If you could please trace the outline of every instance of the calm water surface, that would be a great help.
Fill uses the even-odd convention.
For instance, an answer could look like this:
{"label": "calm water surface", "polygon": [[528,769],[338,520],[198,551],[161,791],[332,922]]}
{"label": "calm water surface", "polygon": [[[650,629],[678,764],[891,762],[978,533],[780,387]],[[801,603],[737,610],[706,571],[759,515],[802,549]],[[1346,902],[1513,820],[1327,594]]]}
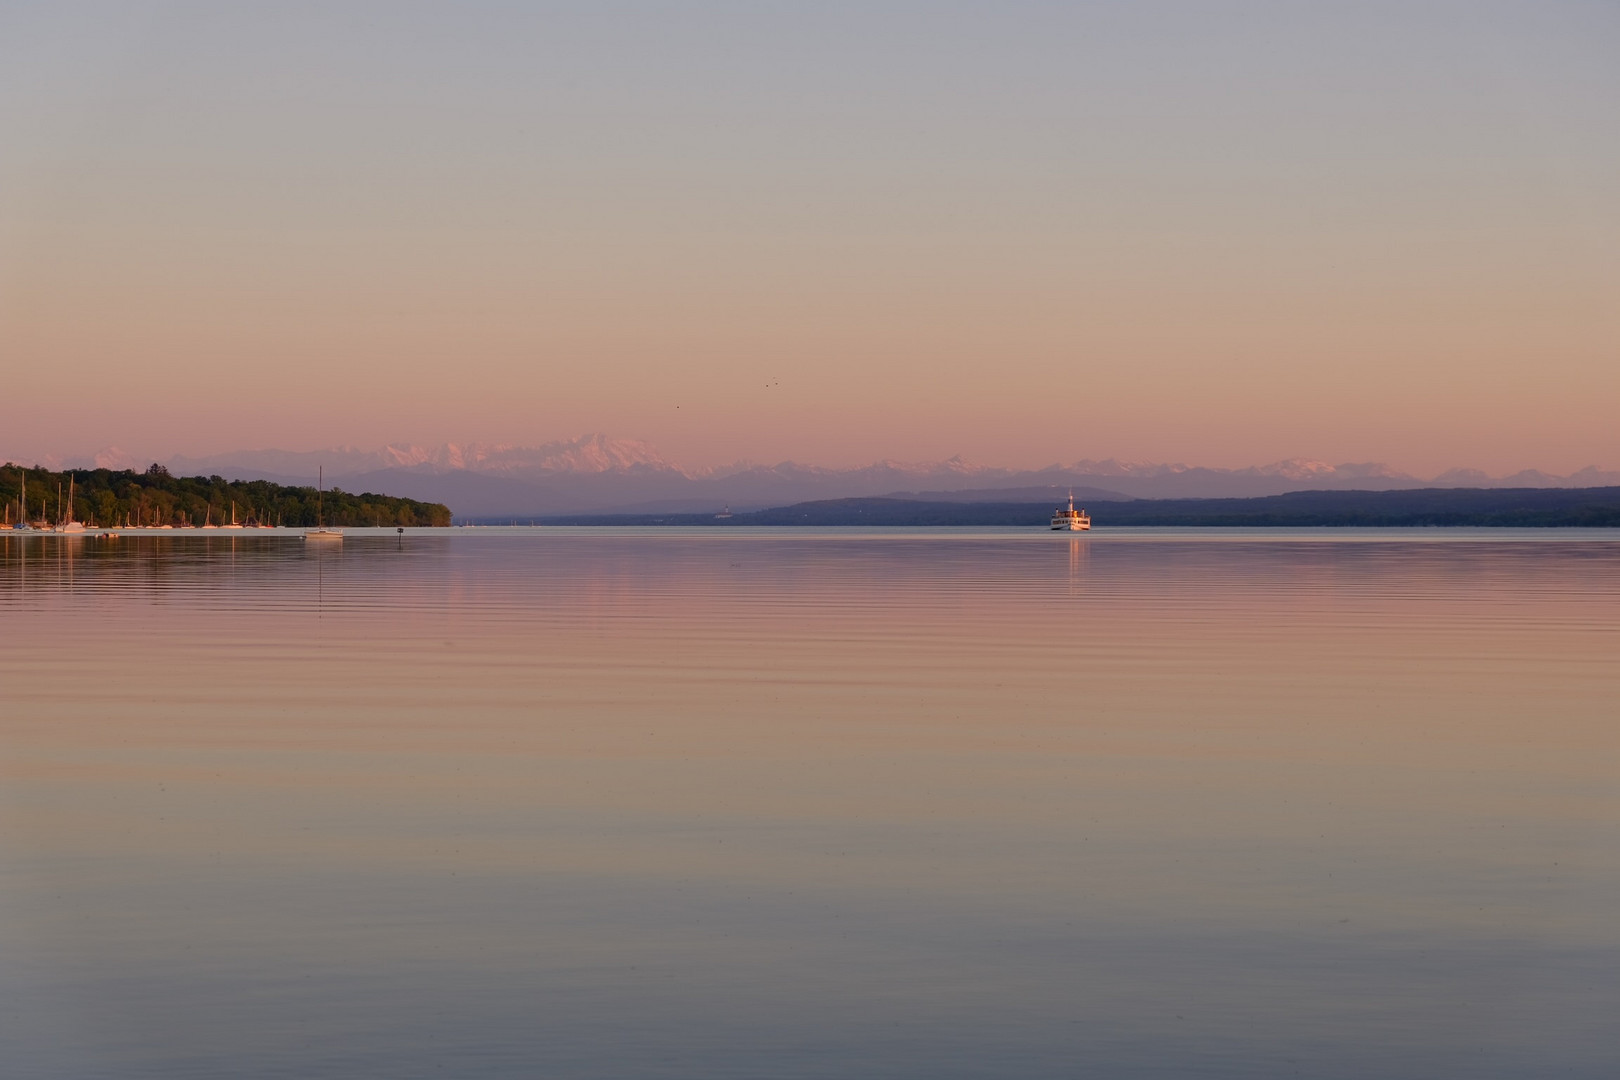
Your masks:
{"label": "calm water surface", "polygon": [[1620,539],[1609,533],[1046,534],[712,530],[491,530],[351,536],[335,551],[279,536],[0,540],[0,1059],[13,1077],[1614,1077],[1620,1066]]}

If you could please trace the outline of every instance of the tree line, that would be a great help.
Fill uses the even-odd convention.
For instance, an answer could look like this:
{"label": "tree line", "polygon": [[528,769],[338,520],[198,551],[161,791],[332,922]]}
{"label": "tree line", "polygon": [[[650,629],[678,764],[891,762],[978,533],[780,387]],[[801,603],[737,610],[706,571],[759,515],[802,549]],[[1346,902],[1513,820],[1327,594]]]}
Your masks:
{"label": "tree line", "polygon": [[320,493],[316,487],[279,485],[268,481],[229,481],[220,476],[176,477],[156,463],[146,470],[73,469],[57,471],[8,463],[0,468],[0,500],[6,521],[50,522],[77,520],[96,527],[227,524],[234,518],[241,524],[310,527],[320,522],[337,527],[392,526],[449,526],[451,511],[444,505],[372,493],[353,494],[336,487]]}

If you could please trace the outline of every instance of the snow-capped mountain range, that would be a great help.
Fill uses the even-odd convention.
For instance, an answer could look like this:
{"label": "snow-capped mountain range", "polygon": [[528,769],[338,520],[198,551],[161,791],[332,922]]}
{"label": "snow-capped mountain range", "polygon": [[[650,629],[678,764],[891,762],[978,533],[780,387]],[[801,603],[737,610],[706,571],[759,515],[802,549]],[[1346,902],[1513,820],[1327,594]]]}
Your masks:
{"label": "snow-capped mountain range", "polygon": [[[527,516],[614,511],[700,512],[725,506],[743,509],[828,498],[914,494],[978,501],[1045,497],[1049,489],[1073,487],[1088,499],[1128,498],[1249,497],[1312,489],[1379,490],[1426,487],[1580,487],[1620,485],[1620,472],[1588,468],[1564,477],[1531,470],[1498,478],[1470,469],[1455,469],[1435,477],[1420,478],[1378,463],[1331,464],[1299,458],[1240,469],[1088,459],[1029,471],[978,465],[955,458],[937,462],[882,461],[856,468],[836,469],[789,462],[767,465],[748,462],[695,470],[670,462],[648,443],[593,434],[536,446],[452,442],[432,447],[392,444],[376,449],[341,447],[317,451],[250,450],[198,457],[173,456],[163,463],[176,474],[310,483],[322,467],[328,483],[350,490],[371,490],[447,503],[458,516]],[[40,462],[118,468],[144,466],[112,447],[88,461]]]}
{"label": "snow-capped mountain range", "polygon": [[327,474],[336,477],[396,468],[438,475],[462,471],[492,475],[520,475],[554,473],[596,474],[645,468],[661,471],[685,472],[662,458],[649,443],[589,434],[580,438],[534,446],[475,443],[449,443],[428,447],[396,443],[369,450],[350,446],[303,452],[272,450],[241,451],[198,458],[177,457],[166,463],[175,472],[205,472],[222,468],[242,468],[296,475],[313,475],[317,466],[323,466]]}

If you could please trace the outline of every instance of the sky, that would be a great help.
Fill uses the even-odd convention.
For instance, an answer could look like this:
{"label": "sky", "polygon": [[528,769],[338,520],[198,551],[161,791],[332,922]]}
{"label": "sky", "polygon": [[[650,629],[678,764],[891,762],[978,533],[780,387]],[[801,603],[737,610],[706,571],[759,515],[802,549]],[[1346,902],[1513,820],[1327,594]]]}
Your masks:
{"label": "sky", "polygon": [[788,459],[832,465],[951,457],[1017,467],[1109,457],[1233,467],[1288,458],[1386,462],[1412,471],[1620,468],[1620,5],[1609,2],[903,3],[40,3],[0,0],[0,455],[62,455],[118,445],[138,458],[238,449],[474,440],[536,444],[589,432],[646,440],[685,466]]}

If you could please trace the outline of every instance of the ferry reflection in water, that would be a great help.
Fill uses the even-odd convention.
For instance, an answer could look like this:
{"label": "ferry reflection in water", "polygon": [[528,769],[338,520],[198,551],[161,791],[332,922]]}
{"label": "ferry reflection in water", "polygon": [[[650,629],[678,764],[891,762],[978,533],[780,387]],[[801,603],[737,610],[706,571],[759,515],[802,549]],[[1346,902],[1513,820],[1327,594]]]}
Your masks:
{"label": "ferry reflection in water", "polygon": [[292,537],[0,538],[0,950],[0,1043],[9,1075],[63,1077],[290,1076],[1612,1076],[1620,985],[1616,699],[1620,701],[1620,546],[1604,534],[1473,543],[1444,534],[1312,534],[1309,543],[1219,535],[784,532],[718,530],[351,533],[326,551]]}

